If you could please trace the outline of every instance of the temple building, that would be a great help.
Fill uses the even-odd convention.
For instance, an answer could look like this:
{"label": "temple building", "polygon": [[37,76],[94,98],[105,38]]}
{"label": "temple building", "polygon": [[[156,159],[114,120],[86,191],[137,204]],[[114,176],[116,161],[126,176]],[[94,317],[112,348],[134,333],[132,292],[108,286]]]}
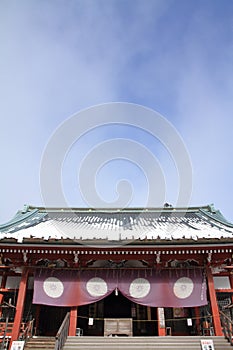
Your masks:
{"label": "temple building", "polygon": [[213,205],[184,208],[175,208],[167,204],[160,208],[95,209],[91,208],[46,208],[27,206],[17,212],[13,219],[0,226],[0,275],[1,319],[0,323],[2,335],[10,337],[11,341],[21,338],[27,324],[33,321],[33,331],[35,335],[55,336],[65,317],[69,311],[68,335],[99,336],[127,335],[134,336],[167,336],[224,335],[220,317],[221,310],[226,310],[231,318],[231,312],[233,285],[232,271],[233,237],[233,227]]}

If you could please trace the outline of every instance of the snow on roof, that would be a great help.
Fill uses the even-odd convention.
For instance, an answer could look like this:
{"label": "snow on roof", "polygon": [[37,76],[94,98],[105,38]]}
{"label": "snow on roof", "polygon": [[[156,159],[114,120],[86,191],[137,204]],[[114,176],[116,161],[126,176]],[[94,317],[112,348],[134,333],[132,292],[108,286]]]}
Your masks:
{"label": "snow on roof", "polygon": [[73,208],[39,208],[27,206],[17,213],[15,217],[7,223],[0,226],[0,241],[6,239],[14,239],[19,242],[23,242],[27,239],[40,239],[45,241],[66,239],[77,240],[84,240],[133,241],[138,240],[143,241],[147,240],[158,241],[190,240],[197,241],[203,239],[211,240],[216,239],[233,239],[233,225],[226,220],[219,211],[214,209],[212,205],[208,206],[184,208],[174,208],[170,206],[166,206],[162,208],[127,208],[119,210],[115,208],[109,209]]}

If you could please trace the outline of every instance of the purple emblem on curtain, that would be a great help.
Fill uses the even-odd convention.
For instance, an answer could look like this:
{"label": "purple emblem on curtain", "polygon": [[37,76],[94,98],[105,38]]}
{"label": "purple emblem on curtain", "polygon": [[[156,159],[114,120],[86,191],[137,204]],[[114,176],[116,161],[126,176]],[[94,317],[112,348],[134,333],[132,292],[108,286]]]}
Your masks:
{"label": "purple emblem on curtain", "polygon": [[74,306],[78,305],[79,285],[77,277],[77,273],[70,271],[41,270],[36,272],[35,276],[34,285],[33,303],[38,304],[48,305],[55,306]]}
{"label": "purple emblem on curtain", "polygon": [[136,303],[153,307],[189,307],[205,305],[207,304],[205,276],[202,269],[186,269],[154,270],[150,269],[140,270],[90,270],[78,271],[44,270],[36,271],[34,286],[34,290],[33,303],[58,306],[76,306],[88,304],[99,301],[113,292],[116,287],[126,298]]}
{"label": "purple emblem on curtain", "polygon": [[205,278],[203,275],[203,271],[199,269],[191,270],[165,270],[157,271],[151,270],[131,271],[131,273],[123,275],[121,279],[119,279],[119,285],[118,287],[124,296],[136,303],[148,306],[157,307],[188,307],[205,305],[207,304],[206,291],[206,285]]}
{"label": "purple emblem on curtain", "polygon": [[36,272],[35,276],[34,285],[33,303],[55,306],[75,306],[89,304],[101,300],[111,293],[116,288],[117,282],[117,273],[113,270],[103,271],[105,270],[86,270],[81,272],[73,271],[40,270]]}
{"label": "purple emblem on curtain", "polygon": [[116,287],[118,275],[116,270],[84,270],[80,275],[80,286],[79,305],[83,305],[92,303],[102,299],[111,294]]}

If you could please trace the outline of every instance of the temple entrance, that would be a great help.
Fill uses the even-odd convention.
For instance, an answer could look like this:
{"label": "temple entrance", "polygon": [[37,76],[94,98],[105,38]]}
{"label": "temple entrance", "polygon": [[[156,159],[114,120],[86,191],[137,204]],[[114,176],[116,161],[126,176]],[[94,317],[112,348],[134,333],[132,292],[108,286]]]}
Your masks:
{"label": "temple entrance", "polygon": [[114,292],[104,299],[104,318],[130,318],[132,317],[131,312],[131,301],[126,298],[119,292],[116,296]]}
{"label": "temple entrance", "polygon": [[37,335],[50,336],[55,336],[59,329],[62,323],[67,312],[69,312],[70,308],[62,307],[58,307],[43,305],[41,305],[40,308],[39,319],[39,323],[37,331]]}
{"label": "temple entrance", "polygon": [[124,296],[118,291],[118,296],[114,292],[101,301],[87,305],[78,307],[78,320],[77,327],[82,329],[84,335],[103,336],[104,334],[104,319],[125,319],[123,318],[132,319],[133,327],[133,336],[154,336],[158,335],[157,312],[157,308],[143,306],[132,302]]}

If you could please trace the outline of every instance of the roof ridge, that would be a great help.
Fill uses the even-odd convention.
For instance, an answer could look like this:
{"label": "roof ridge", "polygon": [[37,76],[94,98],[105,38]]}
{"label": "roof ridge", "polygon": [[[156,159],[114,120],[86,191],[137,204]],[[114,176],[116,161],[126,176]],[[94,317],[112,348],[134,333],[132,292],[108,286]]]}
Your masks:
{"label": "roof ridge", "polygon": [[51,212],[55,211],[62,212],[78,211],[85,212],[117,212],[144,211],[198,211],[202,209],[203,210],[211,210],[212,212],[211,206],[213,205],[196,206],[184,207],[174,207],[170,205],[169,206],[153,207],[128,207],[124,208],[112,207],[95,207],[97,208],[89,207],[37,207],[30,205],[29,207],[28,205],[28,210],[32,210],[36,209],[41,212],[42,211]]}

